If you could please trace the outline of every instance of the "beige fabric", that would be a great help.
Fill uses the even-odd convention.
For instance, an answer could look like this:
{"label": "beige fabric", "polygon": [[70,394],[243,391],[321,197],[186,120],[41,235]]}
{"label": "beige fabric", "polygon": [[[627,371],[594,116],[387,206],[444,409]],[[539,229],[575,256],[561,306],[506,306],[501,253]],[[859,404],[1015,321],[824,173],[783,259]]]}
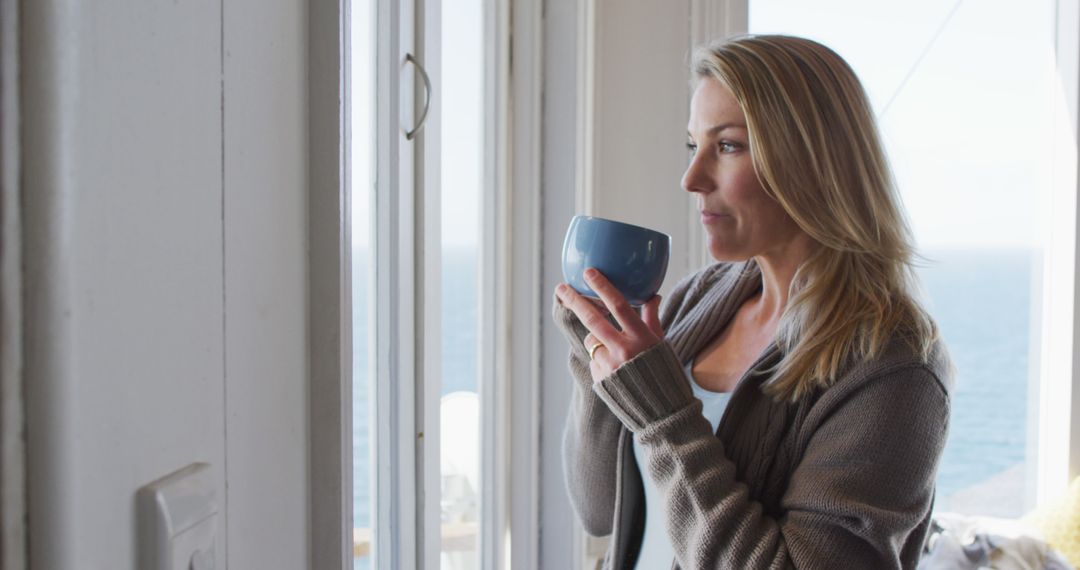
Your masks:
{"label": "beige fabric", "polygon": [[565,479],[571,501],[587,532],[597,536],[613,535],[604,568],[633,568],[641,538],[645,513],[641,474],[634,463],[631,437],[637,437],[647,451],[648,474],[668,498],[667,524],[679,568],[785,568],[862,569],[916,568],[933,505],[935,472],[947,435],[952,380],[945,346],[938,344],[930,361],[924,363],[901,342],[893,341],[878,360],[850,364],[830,389],[816,391],[796,404],[775,403],[760,390],[764,375],[756,372],[775,363],[781,354],[775,344],[767,348],[736,387],[715,435],[701,413],[701,403],[693,397],[682,367],[727,325],[741,303],[761,288],[760,270],[751,261],[715,264],[681,281],[665,302],[661,317],[667,339],[634,358],[594,387],[582,338],[587,332],[575,316],[556,299],[552,315],[571,345],[569,367],[576,382],[563,441]]}
{"label": "beige fabric", "polygon": [[1064,497],[1057,501],[1052,501],[1045,505],[1026,515],[1023,520],[1041,530],[1047,542],[1064,555],[1071,565],[1080,568],[1080,477],[1076,477],[1070,484]]}

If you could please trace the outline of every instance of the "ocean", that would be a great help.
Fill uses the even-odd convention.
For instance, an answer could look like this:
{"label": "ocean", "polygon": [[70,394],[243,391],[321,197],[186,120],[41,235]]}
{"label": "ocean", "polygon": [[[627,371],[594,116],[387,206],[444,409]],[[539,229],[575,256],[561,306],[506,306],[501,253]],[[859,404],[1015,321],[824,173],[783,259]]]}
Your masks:
{"label": "ocean", "polygon": [[[928,296],[928,307],[938,324],[957,368],[950,433],[938,473],[936,509],[1002,516],[1022,515],[1023,467],[1026,457],[1026,425],[1032,268],[1037,266],[1039,252],[1021,249],[991,251],[954,249],[923,252],[930,261],[918,271]],[[454,302],[444,304],[443,327],[444,394],[460,390],[475,390],[477,334],[471,323],[476,323],[476,259],[466,251],[447,251],[444,260],[443,298]],[[360,325],[354,331],[354,519],[356,528],[370,527],[372,506],[370,498],[367,354],[368,330]],[[353,268],[355,323],[366,323],[367,269],[362,252],[355,256]],[[355,569],[367,569],[367,558],[357,558]]]}
{"label": "ocean", "polygon": [[957,370],[949,438],[940,465],[937,482],[938,509],[1008,517],[1023,515],[1024,467],[1026,456],[1029,361],[1030,341],[1032,322],[1032,270],[1041,266],[1038,251],[1016,249],[992,251],[966,250],[934,251],[924,254],[937,262],[919,272],[931,301],[929,308],[940,328]]}
{"label": "ocean", "polygon": [[[470,250],[444,251],[442,297],[453,302],[443,302],[442,329],[443,376],[441,393],[445,395],[457,391],[477,391],[477,364],[476,350],[478,339],[477,329],[469,323],[476,323],[478,300],[476,286],[478,267],[476,256]],[[355,380],[353,394],[354,423],[353,430],[353,444],[354,528],[370,528],[373,504],[370,499],[370,430],[367,414],[369,404],[368,353],[369,332],[365,326],[355,326],[353,346],[354,353],[353,376]],[[367,322],[366,305],[358,301],[367,299],[368,285],[366,281],[368,262],[367,254],[353,254],[354,323]],[[353,570],[367,570],[369,558],[355,558]]]}

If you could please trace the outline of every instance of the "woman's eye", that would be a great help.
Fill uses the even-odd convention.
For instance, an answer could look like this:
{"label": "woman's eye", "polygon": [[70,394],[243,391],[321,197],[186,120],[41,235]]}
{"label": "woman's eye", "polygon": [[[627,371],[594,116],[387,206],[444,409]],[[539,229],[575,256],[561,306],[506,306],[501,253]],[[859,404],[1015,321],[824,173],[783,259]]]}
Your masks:
{"label": "woman's eye", "polygon": [[686,145],[687,149],[691,152],[689,153],[695,153],[697,149],[697,145],[696,144],[691,142],[687,142]]}
{"label": "woman's eye", "polygon": [[725,153],[737,151],[740,148],[738,144],[732,142],[724,141],[719,143],[719,147],[720,151]]}

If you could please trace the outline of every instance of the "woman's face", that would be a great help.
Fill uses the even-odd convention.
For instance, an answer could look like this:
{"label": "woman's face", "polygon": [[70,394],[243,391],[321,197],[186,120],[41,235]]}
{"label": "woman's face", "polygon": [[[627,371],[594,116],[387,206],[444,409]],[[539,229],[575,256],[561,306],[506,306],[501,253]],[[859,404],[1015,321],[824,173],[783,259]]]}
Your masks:
{"label": "woman's face", "polygon": [[777,202],[767,195],[755,173],[745,116],[732,92],[717,79],[707,78],[701,80],[692,98],[688,130],[691,160],[682,180],[682,187],[697,196],[701,219],[707,234],[709,250],[714,259],[722,261],[742,261],[759,255],[778,254],[802,232]]}

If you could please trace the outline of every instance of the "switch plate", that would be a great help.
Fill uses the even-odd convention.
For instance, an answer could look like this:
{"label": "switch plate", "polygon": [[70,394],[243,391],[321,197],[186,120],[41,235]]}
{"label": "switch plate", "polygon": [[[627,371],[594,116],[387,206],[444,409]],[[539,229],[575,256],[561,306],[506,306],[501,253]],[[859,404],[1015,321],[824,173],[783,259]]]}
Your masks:
{"label": "switch plate", "polygon": [[216,566],[216,533],[217,513],[216,490],[207,463],[194,463],[138,489],[137,496],[140,570],[213,570]]}

